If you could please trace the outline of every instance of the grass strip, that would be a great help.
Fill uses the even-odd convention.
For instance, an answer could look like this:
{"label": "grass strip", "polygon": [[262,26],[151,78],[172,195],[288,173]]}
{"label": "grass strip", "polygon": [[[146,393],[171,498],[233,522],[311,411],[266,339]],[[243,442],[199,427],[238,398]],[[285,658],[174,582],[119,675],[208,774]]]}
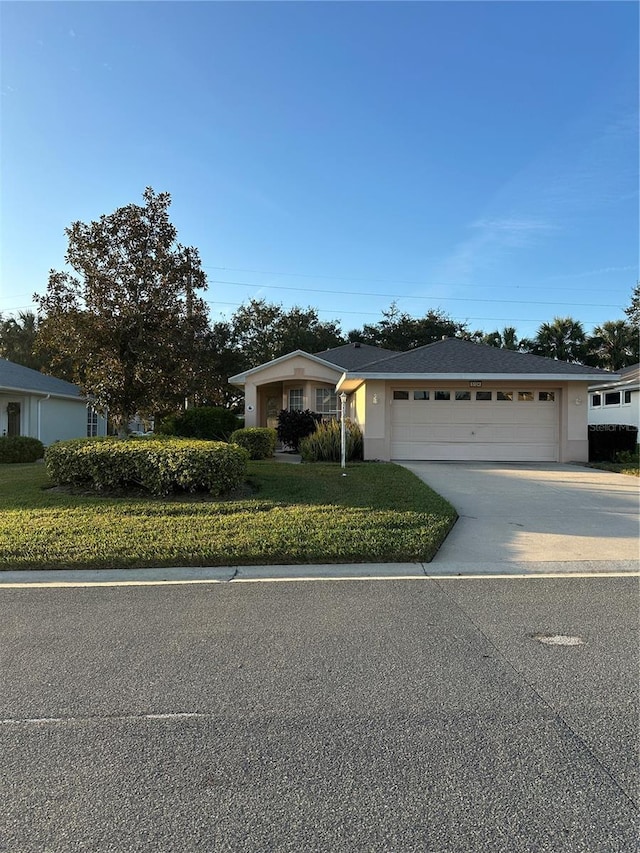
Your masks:
{"label": "grass strip", "polygon": [[299,465],[263,461],[250,463],[251,496],[225,500],[182,496],[168,498],[80,495],[49,488],[43,464],[0,465],[0,569],[135,568],[154,566],[199,566],[365,562],[430,562],[457,518],[454,508],[406,469],[389,463],[364,463],[348,466],[344,477],[338,465],[321,464]]}

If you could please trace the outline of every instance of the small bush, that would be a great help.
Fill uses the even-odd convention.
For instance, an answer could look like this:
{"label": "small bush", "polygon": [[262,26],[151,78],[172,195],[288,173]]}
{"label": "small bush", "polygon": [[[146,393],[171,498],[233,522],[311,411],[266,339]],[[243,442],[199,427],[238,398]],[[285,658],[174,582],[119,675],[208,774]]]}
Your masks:
{"label": "small bush", "polygon": [[274,455],[277,437],[274,429],[266,428],[252,427],[239,429],[233,432],[230,437],[229,441],[245,448],[249,452],[251,460],[262,460],[270,458]]}
{"label": "small bush", "polygon": [[163,434],[207,440],[228,441],[229,437],[238,427],[238,420],[236,416],[231,410],[218,407],[195,407],[179,415],[164,417],[159,426],[159,432]]}
{"label": "small bush", "polygon": [[49,475],[54,483],[88,487],[98,491],[111,490],[143,489],[155,495],[163,495],[180,491],[193,492],[206,490],[215,495],[223,494],[239,486],[245,480],[249,453],[239,446],[222,442],[147,437],[139,439],[100,438],[57,442],[45,451],[45,460]]}
{"label": "small bush", "polygon": [[[300,441],[300,450],[303,460],[309,462],[341,462],[341,424],[336,419],[320,424],[315,432]],[[363,438],[359,426],[348,419],[345,423],[346,455],[346,461],[360,461],[363,457]]]}
{"label": "small bush", "polygon": [[638,428],[632,425],[610,424],[590,424],[588,430],[589,462],[613,462],[617,453],[635,451],[637,446]]}
{"label": "small bush", "polygon": [[315,431],[319,422],[321,421],[322,416],[308,409],[306,410],[282,410],[278,416],[277,435],[278,439],[285,445],[297,452],[299,449],[299,444],[302,439]]}
{"label": "small bush", "polygon": [[0,439],[0,463],[31,463],[43,457],[44,453],[44,445],[37,439],[25,436],[2,436]]}
{"label": "small bush", "polygon": [[631,464],[640,465],[640,445],[636,445],[636,449],[623,451],[616,453],[615,460],[616,463],[625,464]]}

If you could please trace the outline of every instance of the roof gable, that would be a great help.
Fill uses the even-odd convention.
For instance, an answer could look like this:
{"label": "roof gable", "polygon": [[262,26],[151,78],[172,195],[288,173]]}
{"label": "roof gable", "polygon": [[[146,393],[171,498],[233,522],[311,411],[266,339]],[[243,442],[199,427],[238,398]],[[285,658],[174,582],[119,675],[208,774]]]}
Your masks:
{"label": "roof gable", "polygon": [[230,377],[227,381],[231,384],[241,386],[245,384],[247,378],[276,366],[281,365],[295,358],[302,357],[310,361],[334,371],[338,375],[343,372],[343,368],[335,364],[316,355],[310,354],[301,350],[296,350]]}

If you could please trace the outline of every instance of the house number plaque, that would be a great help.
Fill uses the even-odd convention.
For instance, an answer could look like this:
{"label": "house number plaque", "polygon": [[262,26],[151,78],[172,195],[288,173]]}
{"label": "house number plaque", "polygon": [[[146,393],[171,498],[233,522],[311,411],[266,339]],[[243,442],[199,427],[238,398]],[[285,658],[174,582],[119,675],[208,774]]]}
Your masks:
{"label": "house number plaque", "polygon": [[482,387],[482,381],[469,381],[469,386],[474,388],[478,388]]}

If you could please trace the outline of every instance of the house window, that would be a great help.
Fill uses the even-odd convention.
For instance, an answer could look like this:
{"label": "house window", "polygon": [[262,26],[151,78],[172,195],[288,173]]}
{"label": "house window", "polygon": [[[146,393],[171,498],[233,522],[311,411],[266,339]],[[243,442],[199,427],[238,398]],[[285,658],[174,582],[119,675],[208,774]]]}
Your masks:
{"label": "house window", "polygon": [[555,402],[555,392],[551,391],[539,391],[538,394],[538,400],[542,402]]}
{"label": "house window", "polygon": [[427,390],[417,390],[413,392],[413,399],[416,400],[426,401],[430,399],[430,392]]}
{"label": "house window", "polygon": [[631,391],[624,391],[624,404],[628,406],[631,402]]}
{"label": "house window", "polygon": [[497,395],[496,397],[497,401],[513,401],[513,391],[497,391]]}
{"label": "house window", "polygon": [[517,397],[518,401],[527,402],[534,401],[534,392],[530,391],[519,391]]}
{"label": "house window", "polygon": [[98,412],[92,407],[90,405],[87,409],[87,437],[94,437],[98,435]]}
{"label": "house window", "polygon": [[336,415],[338,411],[338,402],[335,390],[328,388],[316,388],[315,395],[316,400],[315,409],[316,412],[324,415]]}
{"label": "house window", "polygon": [[471,397],[471,391],[455,391],[455,401],[470,401]]}
{"label": "house window", "polygon": [[614,392],[606,392],[604,396],[604,402],[605,406],[614,405],[620,405],[620,391]]}
{"label": "house window", "polygon": [[476,391],[475,398],[478,401],[492,401],[492,391]]}
{"label": "house window", "polygon": [[601,395],[600,393],[593,393],[591,397],[591,403],[592,407],[600,407],[602,402]]}
{"label": "house window", "polygon": [[403,400],[401,401],[409,400],[409,392],[401,390],[393,390],[393,399],[396,400]]}
{"label": "house window", "polygon": [[436,390],[433,398],[437,401],[450,400],[450,391]]}
{"label": "house window", "polygon": [[304,404],[303,389],[289,389],[289,409],[299,411],[303,410]]}

